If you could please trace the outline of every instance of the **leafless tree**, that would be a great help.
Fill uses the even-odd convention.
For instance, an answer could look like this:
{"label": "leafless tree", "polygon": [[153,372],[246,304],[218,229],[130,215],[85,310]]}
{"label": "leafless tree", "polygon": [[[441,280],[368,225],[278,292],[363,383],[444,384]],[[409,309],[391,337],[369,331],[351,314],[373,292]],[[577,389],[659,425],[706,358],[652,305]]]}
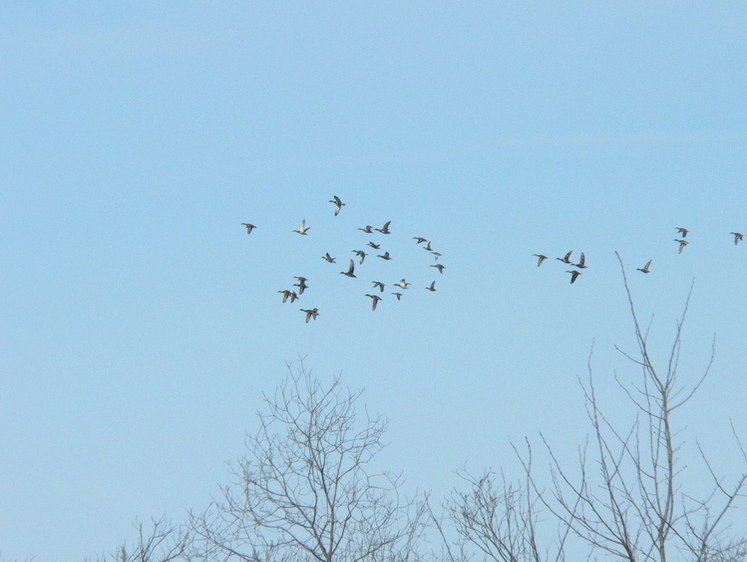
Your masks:
{"label": "leafless tree", "polygon": [[408,561],[417,559],[416,546],[423,516],[422,502],[407,501],[399,497],[401,477],[372,469],[372,462],[384,446],[385,419],[366,413],[362,422],[355,407],[362,393],[345,390],[337,377],[328,386],[313,378],[302,362],[297,370],[288,365],[288,375],[273,396],[265,398],[267,412],[258,414],[259,429],[246,437],[247,454],[232,468],[235,481],[221,490],[220,497],[204,513],[192,516],[192,527],[201,540],[194,559],[258,561]]}
{"label": "leafless tree", "polygon": [[184,528],[172,524],[164,517],[157,519],[151,519],[151,525],[147,526],[137,520],[133,524],[137,532],[137,539],[131,547],[124,542],[114,553],[97,557],[96,562],[169,562],[177,560],[183,560],[189,543],[189,535]]}
{"label": "leafless tree", "polygon": [[[618,254],[638,348],[634,354],[617,349],[640,369],[640,378],[637,383],[625,384],[616,377],[618,384],[638,413],[635,422],[628,429],[621,429],[606,416],[596,391],[590,356],[587,382],[582,383],[588,418],[592,426],[591,447],[585,447],[580,451],[579,474],[576,478],[561,464],[552,447],[542,438],[551,459],[551,485],[549,494],[542,490],[531,469],[531,447],[521,456],[534,490],[546,508],[556,515],[565,527],[589,545],[593,551],[631,562],[646,561],[666,562],[677,555],[699,562],[722,560],[745,560],[745,543],[741,540],[725,546],[720,535],[726,515],[744,489],[747,476],[745,471],[728,486],[715,474],[701,450],[701,455],[713,478],[712,492],[705,499],[695,500],[682,489],[682,466],[679,456],[682,443],[673,425],[673,414],[687,403],[705,380],[713,361],[713,349],[701,376],[691,385],[680,383],[679,366],[682,331],[690,297],[688,296],[681,319],[677,323],[673,342],[662,367],[655,361],[648,342],[649,328],[643,330],[637,315],[622,260]],[[746,462],[744,451],[737,438],[736,442]]]}

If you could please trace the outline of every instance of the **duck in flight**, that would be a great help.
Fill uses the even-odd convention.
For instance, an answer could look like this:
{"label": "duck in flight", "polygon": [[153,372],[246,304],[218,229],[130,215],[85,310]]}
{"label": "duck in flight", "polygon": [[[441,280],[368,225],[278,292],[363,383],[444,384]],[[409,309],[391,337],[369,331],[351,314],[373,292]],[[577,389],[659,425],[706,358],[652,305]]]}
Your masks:
{"label": "duck in flight", "polygon": [[379,257],[385,260],[392,260],[388,251],[387,251],[382,255],[377,255],[377,257]]}
{"label": "duck in flight", "polygon": [[302,220],[300,225],[298,229],[294,229],[293,232],[296,232],[302,235],[307,235],[307,231],[311,228],[310,227],[306,227],[305,223],[305,219],[303,220]]}
{"label": "duck in flight", "polygon": [[292,285],[300,288],[298,292],[299,295],[303,293],[308,286],[306,283],[307,280],[308,279],[302,276],[293,277],[299,281],[299,283],[295,284]]}
{"label": "duck in flight", "polygon": [[328,252],[321,258],[331,263],[336,263],[336,258],[331,257],[329,253]]}
{"label": "duck in flight", "polygon": [[372,298],[372,310],[376,310],[377,305],[379,301],[383,298],[377,295],[366,294],[368,297]]}
{"label": "duck in flight", "polygon": [[277,292],[283,294],[282,302],[284,303],[290,298],[292,304],[298,297],[298,296],[295,292],[287,290],[282,290]]}
{"label": "duck in flight", "polygon": [[681,227],[676,227],[676,230],[681,234],[682,238],[685,238],[689,232],[689,229]]}
{"label": "duck in flight", "polygon": [[335,204],[335,211],[334,213],[336,217],[340,212],[342,206],[345,206],[345,203],[341,201],[341,200],[338,196],[334,195],[332,200],[328,201]]}
{"label": "duck in flight", "polygon": [[356,278],[356,276],[354,273],[354,261],[352,258],[350,261],[349,268],[347,271],[343,271],[339,272],[339,273],[347,276],[352,278]]}
{"label": "duck in flight", "polygon": [[683,239],[675,239],[674,241],[678,242],[679,244],[679,249],[678,253],[681,254],[684,249],[689,243],[689,242]]}
{"label": "duck in flight", "polygon": [[408,287],[413,283],[405,282],[407,281],[403,278],[399,283],[394,284],[394,285],[403,289],[408,289]]}
{"label": "duck in flight", "polygon": [[646,274],[650,273],[650,268],[652,261],[653,260],[649,260],[644,266],[643,268],[637,268],[637,270],[642,272]]}
{"label": "duck in flight", "polygon": [[306,313],[305,323],[306,322],[307,324],[312,317],[315,321],[317,317],[320,314],[317,307],[312,309],[300,309],[301,311]]}
{"label": "duck in flight", "polygon": [[570,257],[573,251],[569,251],[563,258],[555,258],[555,259],[567,264],[572,264]]}
{"label": "duck in flight", "polygon": [[374,281],[372,282],[374,290],[377,286],[383,294],[384,291],[385,285],[383,282],[375,281]]}
{"label": "duck in flight", "polygon": [[542,265],[542,264],[548,257],[542,254],[533,254],[533,256],[537,257],[537,265],[538,267]]}
{"label": "duck in flight", "polygon": [[579,262],[576,264],[571,264],[575,267],[582,269],[585,269],[589,267],[585,264],[585,255],[582,251],[581,256]]}
{"label": "duck in flight", "polygon": [[362,250],[353,250],[353,251],[360,259],[359,263],[362,264],[364,261],[365,257],[369,254]]}
{"label": "duck in flight", "polygon": [[381,229],[373,229],[383,234],[390,234],[389,227],[391,221],[387,221],[383,226]]}
{"label": "duck in flight", "polygon": [[731,232],[732,235],[734,235],[734,244],[736,245],[741,241],[743,240],[744,234],[737,232]]}
{"label": "duck in flight", "polygon": [[570,282],[571,284],[575,283],[576,279],[583,273],[577,270],[569,270],[566,272],[571,274],[571,278]]}
{"label": "duck in flight", "polygon": [[250,223],[241,223],[242,225],[246,227],[247,233],[248,234],[249,234],[253,231],[252,230],[256,228],[256,226]]}
{"label": "duck in flight", "polygon": [[439,273],[443,274],[443,268],[444,270],[445,266],[441,264],[433,264],[435,265],[430,265],[430,267],[434,267],[434,268],[438,269]]}
{"label": "duck in flight", "polygon": [[373,227],[369,225],[367,225],[363,228],[356,228],[366,233],[372,233],[373,231]]}
{"label": "duck in flight", "polygon": [[429,285],[431,286],[426,287],[426,291],[427,290],[434,292],[436,291],[435,285],[435,281],[431,281],[433,282]]}

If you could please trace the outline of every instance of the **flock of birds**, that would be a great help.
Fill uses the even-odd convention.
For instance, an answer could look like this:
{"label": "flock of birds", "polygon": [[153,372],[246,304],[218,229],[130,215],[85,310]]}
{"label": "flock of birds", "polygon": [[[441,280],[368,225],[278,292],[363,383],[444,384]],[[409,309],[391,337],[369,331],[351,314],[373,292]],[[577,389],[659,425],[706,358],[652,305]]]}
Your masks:
{"label": "flock of birds", "polygon": [[[352,249],[356,257],[349,259],[348,268],[338,273],[349,278],[357,278],[356,265],[362,266],[368,257],[372,256],[387,261],[392,261],[392,257],[389,250],[382,249],[383,241],[378,242],[370,241],[367,243],[368,251],[364,249]],[[301,297],[309,287],[307,278],[303,276],[295,276],[297,283],[292,284],[292,288],[287,288],[276,291],[282,295],[282,303],[293,303]],[[421,236],[414,236],[415,243],[433,256],[434,263],[429,265],[443,275],[445,266],[438,261],[442,254],[433,249],[431,241]],[[372,280],[372,294],[366,292],[365,297],[371,298],[371,308],[375,311],[384,294],[387,285],[383,281]],[[384,236],[392,234],[390,227],[392,221],[387,221],[380,229],[369,225],[356,229],[368,234],[373,234],[377,232]],[[399,302],[405,294],[401,291],[408,290],[413,284],[403,278],[398,282],[391,285],[398,290],[390,292]],[[320,315],[319,308],[303,308],[298,309],[305,314],[305,323],[315,319]],[[345,204],[336,194],[329,202],[334,204],[334,215],[338,216]],[[311,228],[303,219],[298,228],[291,231],[300,235],[308,235]],[[246,229],[247,234],[251,234],[257,227],[251,223],[241,223]],[[336,263],[336,258],[326,252],[321,258],[330,263]],[[436,282],[434,279],[425,289],[431,292],[436,292]],[[380,294],[375,294],[377,288]]]}
{"label": "flock of birds", "polygon": [[[554,258],[577,269],[567,270],[565,271],[571,275],[570,280],[571,284],[575,283],[579,276],[583,274],[581,270],[587,269],[585,253],[582,252],[577,263],[574,263],[571,257],[574,251],[570,251],[563,256]],[[683,227],[676,227],[675,229],[681,237],[673,240],[679,244],[677,253],[681,254],[685,248],[690,243],[686,238],[690,230]],[[642,268],[635,268],[645,274],[651,273],[651,265],[654,260],[649,260]],[[537,267],[541,266],[545,260],[550,259],[545,254],[533,254],[537,259]],[[734,238],[733,241],[736,246],[744,237],[744,233],[735,232],[731,232]]]}

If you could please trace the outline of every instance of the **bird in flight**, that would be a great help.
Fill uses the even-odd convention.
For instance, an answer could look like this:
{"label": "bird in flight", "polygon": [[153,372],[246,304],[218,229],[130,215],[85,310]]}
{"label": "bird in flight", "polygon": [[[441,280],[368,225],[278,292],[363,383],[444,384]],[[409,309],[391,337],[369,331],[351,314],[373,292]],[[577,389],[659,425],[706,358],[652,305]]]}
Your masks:
{"label": "bird in flight", "polygon": [[391,293],[396,296],[397,300],[401,300],[402,293],[396,292]]}
{"label": "bird in flight", "polygon": [[357,228],[357,229],[367,233],[372,233],[373,231],[373,227],[369,225],[367,225],[363,228]]}
{"label": "bird in flight", "polygon": [[382,255],[377,255],[377,257],[379,257],[385,260],[390,260],[392,259],[388,251],[387,251]]}
{"label": "bird in flight", "polygon": [[679,249],[678,253],[681,254],[683,250],[689,243],[689,242],[683,239],[675,239],[675,241],[679,243]]}
{"label": "bird in flight", "polygon": [[378,287],[382,293],[383,291],[384,293],[385,284],[382,282],[377,281],[373,281],[372,283],[374,288]]}
{"label": "bird in flight", "polygon": [[372,310],[376,310],[377,305],[379,301],[383,298],[377,295],[366,294],[368,297],[372,298]]}
{"label": "bird in flight", "polygon": [[294,229],[293,232],[296,232],[302,235],[306,235],[308,230],[310,229],[310,227],[306,227],[305,222],[305,218],[301,223],[298,229]]}
{"label": "bird in flight", "polygon": [[544,260],[548,259],[548,257],[542,254],[534,254],[532,255],[538,258],[537,263],[537,267],[541,266]]}
{"label": "bird in flight", "polygon": [[280,292],[283,296],[282,302],[284,303],[290,298],[292,304],[298,297],[298,296],[295,292],[287,290],[280,290],[282,291],[278,291],[279,294]]}
{"label": "bird in flight", "polygon": [[431,254],[433,254],[436,261],[437,260],[442,256],[442,254],[436,251],[431,251]]}
{"label": "bird in flight", "polygon": [[676,230],[681,234],[683,238],[685,238],[689,232],[689,229],[681,227],[676,227]]}
{"label": "bird in flight", "polygon": [[567,272],[571,274],[571,278],[570,282],[571,284],[575,283],[575,282],[578,277],[579,276],[583,273],[577,270],[568,270]]}
{"label": "bird in flight", "polygon": [[418,244],[429,241],[425,238],[417,236],[416,236],[412,238],[417,241],[415,242]]}
{"label": "bird in flight", "polygon": [[572,264],[570,257],[572,253],[572,251],[570,251],[562,258],[555,258],[555,259],[567,264]]}
{"label": "bird in flight", "polygon": [[438,269],[439,273],[443,274],[443,268],[444,270],[445,266],[441,264],[436,264],[434,265],[430,265],[430,267],[433,267]]}
{"label": "bird in flight", "polygon": [[650,273],[650,266],[652,262],[652,260],[649,260],[645,265],[643,268],[637,268],[637,270],[642,272],[646,274]]}
{"label": "bird in flight", "polygon": [[352,278],[356,278],[356,276],[354,273],[354,260],[352,259],[351,258],[348,271],[343,271],[339,272],[339,273],[347,276]]}
{"label": "bird in flight", "polygon": [[309,285],[306,285],[307,278],[300,276],[293,277],[299,281],[299,283],[295,284],[292,285],[300,288],[298,292],[299,294],[303,294],[303,293],[308,286]]}
{"label": "bird in flight", "polygon": [[432,252],[433,250],[431,246],[431,242],[430,241],[426,241],[426,245],[423,248],[427,251],[428,251]]}
{"label": "bird in flight", "polygon": [[576,264],[571,264],[581,269],[585,269],[589,267],[585,264],[585,255],[582,251],[581,256],[579,262]]}
{"label": "bird in flight", "polygon": [[387,221],[380,230],[377,228],[373,230],[375,230],[382,233],[383,234],[390,234],[389,227],[391,221]]}
{"label": "bird in flight", "polygon": [[426,287],[427,290],[434,292],[436,291],[435,285],[435,281],[431,281],[433,282],[429,285],[431,286]]}
{"label": "bird in flight", "polygon": [[353,251],[360,259],[359,263],[362,264],[364,261],[365,257],[369,254],[362,250],[353,250]]}
{"label": "bird in flight", "polygon": [[366,244],[374,249],[380,249],[380,244],[377,244],[373,242],[368,242],[368,244]]}
{"label": "bird in flight", "polygon": [[343,206],[345,206],[345,203],[341,201],[341,200],[338,196],[334,195],[332,200],[329,200],[329,202],[334,203],[336,207],[335,208],[335,216],[336,216],[340,213],[342,205]]}
{"label": "bird in flight", "polygon": [[301,311],[306,313],[305,323],[306,322],[307,324],[312,317],[315,321],[317,317],[320,314],[317,307],[312,309],[300,309]]}
{"label": "bird in flight", "polygon": [[334,263],[336,262],[336,258],[331,257],[329,253],[327,252],[322,258],[330,263]]}
{"label": "bird in flight", "polygon": [[399,283],[393,284],[403,289],[408,289],[409,285],[413,284],[405,281],[404,277]]}
{"label": "bird in flight", "polygon": [[247,233],[248,234],[249,234],[253,231],[252,230],[256,228],[256,226],[250,223],[241,223],[242,225],[246,227]]}
{"label": "bird in flight", "polygon": [[732,235],[734,235],[734,244],[736,245],[743,239],[744,235],[744,234],[737,232],[731,232]]}

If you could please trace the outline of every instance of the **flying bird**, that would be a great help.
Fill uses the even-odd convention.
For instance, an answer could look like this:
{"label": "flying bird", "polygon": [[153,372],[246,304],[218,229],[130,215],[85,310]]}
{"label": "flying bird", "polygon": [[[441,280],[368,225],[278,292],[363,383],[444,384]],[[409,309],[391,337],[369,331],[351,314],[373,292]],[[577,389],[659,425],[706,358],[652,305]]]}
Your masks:
{"label": "flying bird", "polygon": [[570,282],[572,285],[581,274],[583,273],[577,270],[568,270],[567,272],[571,274],[571,278]]}
{"label": "flying bird", "polygon": [[373,242],[368,242],[368,244],[366,244],[374,249],[380,249],[380,244],[377,244]]}
{"label": "flying bird", "polygon": [[378,287],[382,293],[383,291],[384,293],[385,284],[382,282],[377,281],[373,281],[373,288],[374,288]]}
{"label": "flying bird", "polygon": [[336,263],[336,258],[331,257],[329,253],[328,252],[321,258],[331,263]]}
{"label": "flying bird", "polygon": [[247,233],[248,234],[249,234],[253,231],[252,230],[256,228],[256,226],[250,223],[241,223],[242,225],[246,227]]}
{"label": "flying bird", "polygon": [[731,232],[732,235],[734,235],[734,244],[736,245],[743,239],[744,235],[741,233],[735,232]]}
{"label": "flying bird", "polygon": [[429,241],[425,238],[417,236],[416,236],[412,238],[417,241],[415,242],[418,244]]}
{"label": "flying bird", "polygon": [[332,200],[329,200],[329,202],[334,203],[336,207],[334,213],[336,217],[340,212],[342,206],[345,206],[345,203],[341,201],[339,197],[335,195],[334,195]]}
{"label": "flying bird", "polygon": [[409,285],[413,284],[405,281],[404,277],[399,283],[393,284],[403,289],[408,289]]}
{"label": "flying bird", "polygon": [[431,254],[433,254],[436,261],[437,260],[442,256],[442,254],[436,251],[431,251]]}
{"label": "flying bird", "polygon": [[376,310],[377,305],[379,301],[383,298],[377,295],[366,294],[365,296],[372,298],[372,310]]}
{"label": "flying bird", "polygon": [[363,228],[357,228],[357,229],[367,233],[372,233],[373,231],[373,227],[369,225],[367,225]]}
{"label": "flying bird", "polygon": [[570,257],[573,251],[569,251],[563,258],[555,258],[555,259],[567,264],[572,264]]}
{"label": "flying bird", "polygon": [[431,242],[429,241],[427,241],[425,246],[423,247],[426,251],[430,251],[432,252],[433,250],[431,246]]}
{"label": "flying bird", "polygon": [[646,274],[650,273],[650,266],[652,262],[652,260],[649,260],[645,265],[643,268],[637,268],[637,270],[642,272]]}
{"label": "flying bird", "polygon": [[353,251],[360,259],[359,263],[362,264],[364,261],[365,257],[369,254],[362,250],[353,250]]}
{"label": "flying bird", "polygon": [[390,260],[392,259],[388,251],[387,251],[382,255],[377,255],[377,257],[379,257],[385,260]]}
{"label": "flying bird", "polygon": [[434,292],[436,291],[435,285],[435,281],[431,281],[433,282],[429,285],[431,286],[426,287],[427,290]]}
{"label": "flying bird", "polygon": [[434,265],[430,265],[430,267],[433,267],[438,269],[439,273],[443,274],[443,268],[444,270],[445,266],[441,264],[436,264]]}
{"label": "flying bird", "polygon": [[296,232],[302,235],[306,235],[308,230],[310,229],[310,227],[306,227],[305,224],[305,220],[306,219],[302,220],[300,225],[298,229],[294,229],[293,232]]}
{"label": "flying bird", "polygon": [[343,271],[339,272],[339,273],[347,276],[352,278],[356,278],[356,276],[354,273],[354,260],[352,259],[351,258],[348,271]]}
{"label": "flying bird", "polygon": [[383,234],[390,234],[389,227],[391,221],[387,221],[380,230],[377,228],[373,230],[375,230],[382,233]]}
{"label": "flying bird", "polygon": [[287,290],[282,290],[277,292],[283,294],[282,302],[284,303],[290,298],[292,304],[298,297],[298,296],[295,292]]}
{"label": "flying bird", "polygon": [[679,249],[678,253],[681,254],[683,250],[689,243],[690,242],[683,240],[685,239],[676,239],[673,241],[675,241],[679,243]]}
{"label": "flying bird", "polygon": [[689,232],[689,229],[681,227],[676,227],[676,230],[681,234],[683,238],[685,238]]}
{"label": "flying bird", "polygon": [[298,292],[299,295],[303,293],[308,286],[309,285],[306,285],[307,278],[300,276],[293,277],[299,281],[299,283],[295,284],[292,285],[300,288]]}
{"label": "flying bird", "polygon": [[571,264],[575,267],[577,267],[581,269],[585,269],[589,267],[585,264],[585,255],[582,251],[581,256],[579,262],[576,264]]}
{"label": "flying bird", "polygon": [[312,320],[312,317],[315,321],[317,317],[320,313],[318,312],[318,308],[315,308],[311,309],[300,309],[301,311],[306,313],[305,323],[306,322],[307,324],[311,318]]}
{"label": "flying bird", "polygon": [[534,254],[532,255],[538,258],[537,263],[537,267],[541,266],[544,260],[548,259],[548,257],[542,254]]}
{"label": "flying bird", "polygon": [[396,292],[394,292],[390,294],[392,294],[396,296],[397,300],[401,300],[402,293]]}

